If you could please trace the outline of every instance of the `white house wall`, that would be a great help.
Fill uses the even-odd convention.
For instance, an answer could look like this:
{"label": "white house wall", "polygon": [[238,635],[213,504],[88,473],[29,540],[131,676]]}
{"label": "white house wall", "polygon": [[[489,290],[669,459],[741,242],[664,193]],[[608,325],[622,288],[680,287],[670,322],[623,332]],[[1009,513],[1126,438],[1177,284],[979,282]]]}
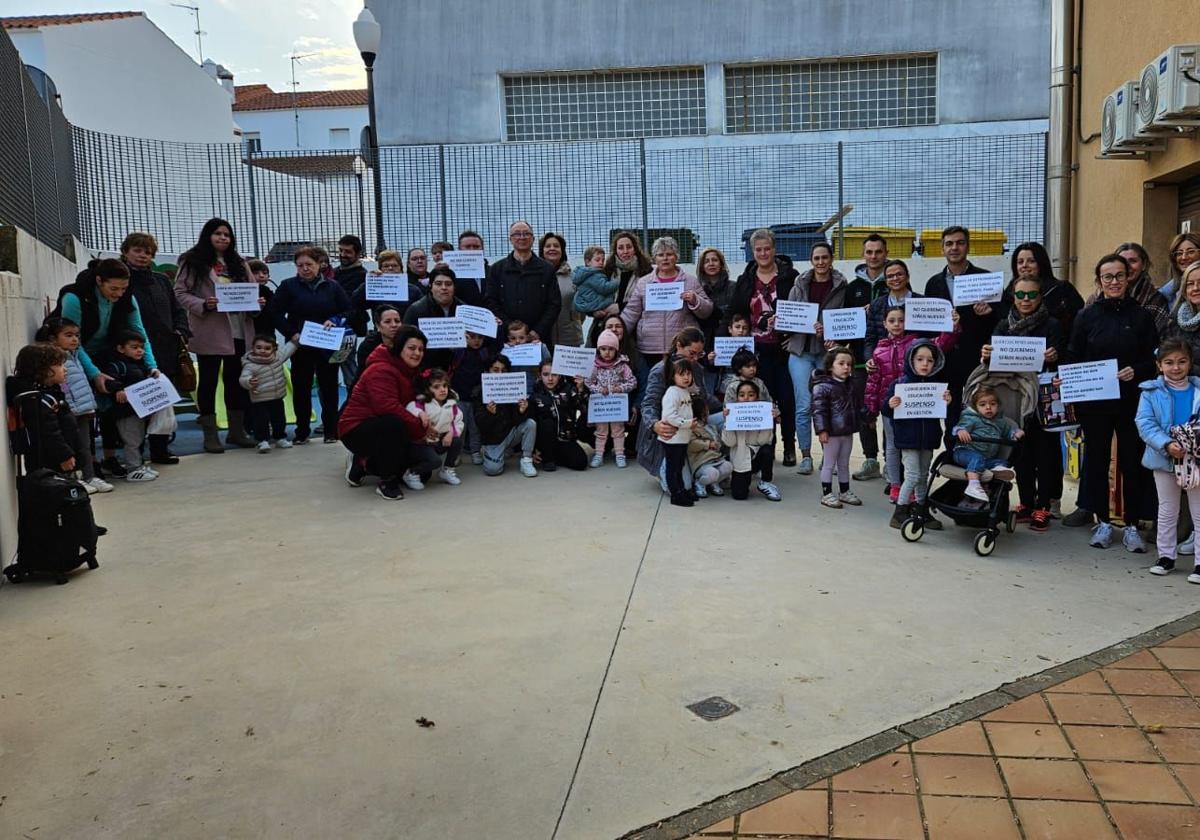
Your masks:
{"label": "white house wall", "polygon": [[[262,151],[320,150],[334,148],[357,149],[362,128],[368,124],[367,108],[299,108],[299,145],[297,145],[296,122],[293,110],[245,111],[236,111],[236,119],[244,134],[257,133],[260,138]],[[331,145],[330,130],[336,128],[349,129],[349,143],[341,146]]]}

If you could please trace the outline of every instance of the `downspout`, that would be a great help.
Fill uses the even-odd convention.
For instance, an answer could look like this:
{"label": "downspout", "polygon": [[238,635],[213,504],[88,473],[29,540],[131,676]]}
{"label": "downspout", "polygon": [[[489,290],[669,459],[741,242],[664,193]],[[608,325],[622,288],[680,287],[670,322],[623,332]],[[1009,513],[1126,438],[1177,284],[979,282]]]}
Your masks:
{"label": "downspout", "polygon": [[1074,135],[1072,106],[1073,70],[1074,0],[1051,0],[1051,52],[1049,118],[1046,167],[1046,245],[1055,274],[1059,279],[1068,280],[1071,274],[1070,254],[1071,210]]}

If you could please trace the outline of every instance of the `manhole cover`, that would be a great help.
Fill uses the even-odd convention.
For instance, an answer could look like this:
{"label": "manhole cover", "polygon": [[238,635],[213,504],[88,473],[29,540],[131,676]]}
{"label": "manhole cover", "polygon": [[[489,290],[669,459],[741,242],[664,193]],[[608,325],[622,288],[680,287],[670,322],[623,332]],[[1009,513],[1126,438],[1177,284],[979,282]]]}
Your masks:
{"label": "manhole cover", "polygon": [[689,705],[685,708],[704,719],[711,721],[725,717],[739,711],[739,707],[723,698],[716,695]]}

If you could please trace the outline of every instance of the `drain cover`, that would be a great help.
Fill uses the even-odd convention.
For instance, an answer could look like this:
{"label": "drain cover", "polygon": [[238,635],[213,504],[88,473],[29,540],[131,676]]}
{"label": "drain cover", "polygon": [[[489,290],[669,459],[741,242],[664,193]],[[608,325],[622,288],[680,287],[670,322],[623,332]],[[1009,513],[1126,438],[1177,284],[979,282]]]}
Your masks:
{"label": "drain cover", "polygon": [[717,696],[713,696],[689,705],[685,707],[697,716],[710,721],[717,720],[739,711],[739,707],[724,698]]}

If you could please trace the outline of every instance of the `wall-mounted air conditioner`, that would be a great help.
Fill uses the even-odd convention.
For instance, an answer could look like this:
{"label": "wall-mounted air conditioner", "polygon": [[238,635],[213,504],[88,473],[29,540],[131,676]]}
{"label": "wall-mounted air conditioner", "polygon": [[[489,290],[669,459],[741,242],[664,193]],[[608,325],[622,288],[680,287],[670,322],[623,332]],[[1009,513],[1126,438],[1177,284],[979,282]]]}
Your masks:
{"label": "wall-mounted air conditioner", "polygon": [[1173,45],[1145,67],[1139,85],[1139,102],[1137,112],[1137,131],[1142,136],[1175,132],[1178,127],[1200,126],[1200,44]]}
{"label": "wall-mounted air conditioner", "polygon": [[1101,153],[1105,155],[1144,152],[1154,148],[1162,148],[1155,138],[1139,137],[1136,132],[1136,114],[1138,106],[1138,82],[1127,81],[1105,99],[1102,112],[1101,139]]}

